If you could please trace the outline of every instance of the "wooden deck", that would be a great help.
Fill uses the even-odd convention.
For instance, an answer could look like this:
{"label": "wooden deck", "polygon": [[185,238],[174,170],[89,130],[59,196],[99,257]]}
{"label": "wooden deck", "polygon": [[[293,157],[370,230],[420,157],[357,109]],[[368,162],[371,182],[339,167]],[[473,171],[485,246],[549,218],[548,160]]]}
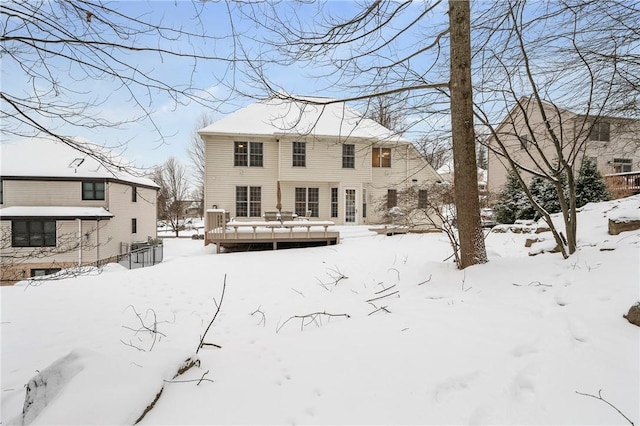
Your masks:
{"label": "wooden deck", "polygon": [[289,221],[239,221],[235,220],[227,222],[218,210],[208,210],[204,239],[205,245],[216,244],[216,253],[220,252],[222,247],[231,250],[247,250],[253,248],[269,248],[274,249],[292,247],[300,247],[318,245],[331,245],[338,244],[340,236],[339,232],[330,228],[336,224],[330,221],[297,220]]}
{"label": "wooden deck", "polygon": [[616,195],[615,193],[619,193],[623,196],[640,193],[640,171],[635,171],[633,172],[629,172],[605,175],[604,178],[610,190]]}

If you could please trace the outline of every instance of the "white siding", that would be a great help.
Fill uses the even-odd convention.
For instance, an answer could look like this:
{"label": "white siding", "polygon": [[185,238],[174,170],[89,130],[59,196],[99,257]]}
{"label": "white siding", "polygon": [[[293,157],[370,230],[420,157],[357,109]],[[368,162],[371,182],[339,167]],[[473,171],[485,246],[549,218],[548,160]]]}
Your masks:
{"label": "white siding", "polygon": [[[441,179],[418,153],[412,145],[404,143],[380,146],[392,147],[392,167],[373,170],[371,148],[375,141],[354,138],[346,141],[355,145],[355,169],[342,168],[342,142],[332,139],[285,135],[269,137],[254,137],[225,135],[219,136],[205,135],[206,178],[205,187],[205,208],[214,207],[225,209],[235,216],[235,186],[260,186],[262,190],[262,211],[275,210],[277,182],[280,181],[282,210],[295,210],[295,187],[319,188],[320,205],[319,212],[321,220],[333,220],[339,224],[344,223],[344,189],[353,187],[357,192],[357,224],[376,223],[382,219],[375,210],[373,200],[386,194],[387,188],[404,188],[410,185],[427,185]],[[233,141],[260,141],[264,143],[264,167],[233,167]],[[306,165],[302,167],[292,167],[292,145],[294,141],[306,141]],[[331,218],[331,187],[338,188],[339,213],[338,218]],[[369,189],[368,218],[361,218],[363,188]]]}

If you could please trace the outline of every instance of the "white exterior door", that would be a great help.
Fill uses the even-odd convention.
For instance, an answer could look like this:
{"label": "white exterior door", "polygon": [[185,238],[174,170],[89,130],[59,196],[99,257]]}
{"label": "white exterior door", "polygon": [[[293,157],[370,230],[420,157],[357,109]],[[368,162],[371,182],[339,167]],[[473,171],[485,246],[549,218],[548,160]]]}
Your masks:
{"label": "white exterior door", "polygon": [[345,215],[344,220],[345,224],[357,224],[357,207],[356,199],[357,201],[356,193],[356,189],[352,188],[345,188],[344,193],[344,209]]}

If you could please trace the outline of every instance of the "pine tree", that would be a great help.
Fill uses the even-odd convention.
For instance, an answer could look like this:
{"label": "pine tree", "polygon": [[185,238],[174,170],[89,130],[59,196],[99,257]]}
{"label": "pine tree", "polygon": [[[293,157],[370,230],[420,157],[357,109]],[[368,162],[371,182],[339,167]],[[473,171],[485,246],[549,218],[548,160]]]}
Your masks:
{"label": "pine tree", "polygon": [[509,169],[504,187],[499,195],[498,200],[494,208],[495,219],[499,223],[513,223],[519,219],[533,219],[533,208],[522,189],[514,171]]}
{"label": "pine tree", "polygon": [[[549,213],[558,213],[561,209],[556,189],[552,181],[548,179],[544,179],[540,177],[534,177],[529,184],[529,188],[535,200]],[[567,180],[566,175],[562,174],[560,177],[561,184],[566,197],[568,197],[567,190]],[[534,211],[534,219],[540,219],[540,214]]]}
{"label": "pine tree", "polygon": [[581,207],[590,202],[610,201],[611,196],[604,180],[597,168],[595,160],[589,158],[584,160],[579,171],[579,173],[576,184],[576,206]]}

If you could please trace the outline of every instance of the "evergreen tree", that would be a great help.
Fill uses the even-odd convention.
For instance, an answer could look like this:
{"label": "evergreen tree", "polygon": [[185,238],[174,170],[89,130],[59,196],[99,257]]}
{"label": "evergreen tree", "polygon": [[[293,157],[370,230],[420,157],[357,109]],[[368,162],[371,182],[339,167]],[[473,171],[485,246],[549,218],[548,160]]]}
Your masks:
{"label": "evergreen tree", "polygon": [[533,218],[533,208],[526,195],[522,189],[514,171],[509,170],[505,184],[503,189],[499,195],[498,200],[494,208],[494,215],[498,223],[513,223],[519,219],[529,219]]}
{"label": "evergreen tree", "polygon": [[[552,214],[560,212],[561,208],[556,189],[552,182],[552,181],[538,177],[534,177],[529,184],[529,188],[534,198],[547,212]],[[561,175],[561,184],[566,197],[568,197],[567,190],[567,180],[565,175]],[[540,219],[540,214],[533,209],[533,219]]]}
{"label": "evergreen tree", "polygon": [[579,173],[576,184],[576,206],[581,207],[590,202],[610,201],[611,196],[604,180],[597,168],[595,160],[589,158],[584,160],[579,171]]}

